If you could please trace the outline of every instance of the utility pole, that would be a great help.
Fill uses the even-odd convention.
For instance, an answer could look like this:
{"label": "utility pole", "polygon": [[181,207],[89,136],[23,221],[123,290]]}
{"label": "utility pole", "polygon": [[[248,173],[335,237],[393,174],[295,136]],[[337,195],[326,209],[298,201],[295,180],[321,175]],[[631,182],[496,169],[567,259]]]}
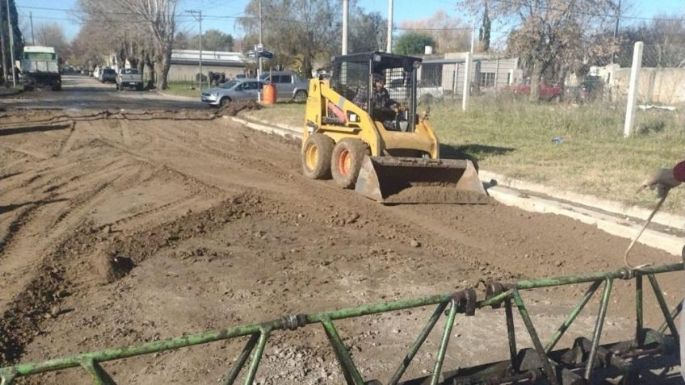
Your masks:
{"label": "utility pole", "polygon": [[6,50],[5,35],[4,28],[2,28],[3,23],[1,21],[0,23],[0,46],[2,63],[3,77],[2,82],[6,87],[7,85],[7,67]]}
{"label": "utility pole", "polygon": [[[259,25],[259,49],[263,49],[263,29],[262,6],[262,1],[260,0],[258,2]],[[262,65],[262,58],[260,54],[258,57],[258,74],[257,78],[259,79],[261,76],[263,70]],[[261,99],[261,94],[260,96],[260,101]]]}
{"label": "utility pole", "polygon": [[[619,31],[619,25],[621,14],[621,0],[618,0],[617,14],[616,17],[615,27],[613,35],[614,41],[617,39]],[[612,57],[612,64],[615,62],[617,53],[615,51]]]}
{"label": "utility pole", "polygon": [[17,88],[16,87],[16,72],[15,65],[14,50],[13,31],[13,27],[11,22],[10,13],[9,0],[6,0],[7,19],[9,32],[10,48],[11,65],[12,73],[11,71],[12,77],[13,87]]}
{"label": "utility pole", "polygon": [[30,12],[30,25],[31,29],[32,45],[35,45],[34,29],[33,24],[32,12]]}
{"label": "utility pole", "polygon": [[199,80],[199,86],[200,92],[202,89],[203,82],[202,57],[203,50],[202,43],[202,10],[187,10],[186,12],[192,15],[194,19],[199,22],[199,75],[200,73]]}
{"label": "utility pole", "polygon": [[348,28],[349,6],[349,0],[343,0],[343,4],[342,27],[342,55],[348,54]]}
{"label": "utility pole", "polygon": [[386,52],[391,53],[392,53],[392,49],[393,27],[393,23],[394,9],[393,0],[388,0],[388,16],[387,37],[387,41]]}

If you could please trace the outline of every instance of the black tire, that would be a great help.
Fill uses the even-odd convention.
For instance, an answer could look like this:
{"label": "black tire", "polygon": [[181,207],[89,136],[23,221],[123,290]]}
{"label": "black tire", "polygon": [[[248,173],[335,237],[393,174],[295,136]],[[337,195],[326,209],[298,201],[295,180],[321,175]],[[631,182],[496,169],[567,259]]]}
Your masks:
{"label": "black tire", "polygon": [[334,147],[331,159],[331,173],[334,180],[341,187],[347,189],[353,188],[356,182],[364,156],[369,153],[368,146],[362,141],[358,139],[349,138],[339,141]]}
{"label": "black tire", "polygon": [[220,99],[220,106],[226,106],[229,102],[230,104],[231,99],[228,97],[224,97]]}
{"label": "black tire", "polygon": [[335,142],[329,137],[323,134],[316,133],[309,136],[302,147],[301,156],[302,169],[305,176],[311,179],[326,179],[330,178],[331,164],[331,159]]}
{"label": "black tire", "polygon": [[305,102],[307,99],[307,95],[308,97],[307,91],[302,90],[298,90],[293,97],[293,101],[298,102]]}

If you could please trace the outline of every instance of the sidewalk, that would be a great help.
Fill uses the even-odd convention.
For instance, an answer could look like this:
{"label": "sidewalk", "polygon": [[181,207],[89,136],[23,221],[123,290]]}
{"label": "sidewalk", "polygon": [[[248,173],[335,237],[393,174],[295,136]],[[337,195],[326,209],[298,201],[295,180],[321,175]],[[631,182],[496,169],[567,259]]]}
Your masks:
{"label": "sidewalk", "polygon": [[[561,190],[551,187],[514,179],[485,170],[479,170],[481,181],[491,184],[495,180],[495,185],[487,189],[490,196],[502,204],[516,207],[531,212],[562,215],[596,227],[612,235],[631,239],[637,234],[651,210],[633,206],[626,206],[621,203]],[[665,251],[676,256],[681,256],[685,242],[685,217],[660,212],[655,217],[652,224],[644,233],[640,239],[640,243]],[[302,128],[256,119],[244,116],[229,118],[254,130],[288,138],[302,139]]]}

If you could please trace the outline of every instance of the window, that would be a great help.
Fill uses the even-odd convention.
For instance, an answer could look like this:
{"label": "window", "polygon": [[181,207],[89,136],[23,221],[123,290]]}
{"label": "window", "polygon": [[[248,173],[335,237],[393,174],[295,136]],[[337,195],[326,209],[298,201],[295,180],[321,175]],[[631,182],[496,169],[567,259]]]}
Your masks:
{"label": "window", "polygon": [[493,87],[495,86],[495,73],[493,72],[485,72],[480,74],[480,87],[484,88]]}
{"label": "window", "polygon": [[277,77],[276,83],[291,83],[292,81],[292,76],[290,75],[282,75],[279,77]]}

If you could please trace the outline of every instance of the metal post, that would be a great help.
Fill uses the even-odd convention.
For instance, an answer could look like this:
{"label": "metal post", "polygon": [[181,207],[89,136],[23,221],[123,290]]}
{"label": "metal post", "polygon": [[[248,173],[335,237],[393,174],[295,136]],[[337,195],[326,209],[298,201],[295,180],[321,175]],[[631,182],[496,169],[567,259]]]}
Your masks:
{"label": "metal post", "polygon": [[394,7],[393,0],[388,0],[388,18],[387,35],[387,39],[386,52],[391,53],[392,53],[392,45],[393,29],[393,25]]}
{"label": "metal post", "polygon": [[604,323],[608,306],[613,283],[612,279],[606,279],[603,293],[602,295],[598,317],[595,324],[591,348],[584,372],[584,378],[586,381],[590,381],[591,376],[594,365],[596,359],[602,333]]}
{"label": "metal post", "polygon": [[636,109],[636,102],[639,74],[641,67],[643,49],[644,43],[640,41],[635,43],[634,47],[632,64],[628,95],[626,114],[624,128],[624,137],[629,137],[633,131]]}
{"label": "metal post", "polygon": [[635,340],[637,346],[641,346],[644,342],[643,317],[643,281],[641,275],[637,275],[635,278],[636,292],[635,291],[636,297],[636,317]]}
{"label": "metal post", "polygon": [[440,378],[448,344],[451,336],[451,332],[453,327],[458,308],[456,301],[452,300],[450,303],[450,307],[446,321],[445,320],[444,331],[441,340],[430,382],[430,385],[436,385],[440,382]]}
{"label": "metal post", "polygon": [[[263,49],[263,30],[262,7],[262,1],[260,0],[258,2],[259,27],[259,45],[260,49]],[[261,52],[257,52],[258,58],[258,68],[257,77],[258,81],[261,77],[262,71],[262,59]],[[261,101],[261,89],[258,89],[257,96],[258,94],[258,102]]]}
{"label": "metal post", "polygon": [[349,0],[343,0],[343,4],[342,27],[342,55],[346,55],[348,52],[348,28],[349,6]]}
{"label": "metal post", "polygon": [[462,105],[462,111],[466,112],[470,94],[470,85],[472,66],[472,55],[470,51],[466,55],[465,63],[464,82],[463,86]]}
{"label": "metal post", "polygon": [[16,87],[16,73],[14,53],[13,27],[11,22],[10,13],[9,0],[6,0],[7,18],[8,23],[9,35],[11,65],[12,73],[11,71],[12,77],[13,87]]}
{"label": "metal post", "polygon": [[199,81],[200,85],[199,88],[202,92],[203,80],[202,57],[203,50],[202,39],[203,39],[202,34],[202,10],[200,10],[199,13],[199,70],[200,76]]}

